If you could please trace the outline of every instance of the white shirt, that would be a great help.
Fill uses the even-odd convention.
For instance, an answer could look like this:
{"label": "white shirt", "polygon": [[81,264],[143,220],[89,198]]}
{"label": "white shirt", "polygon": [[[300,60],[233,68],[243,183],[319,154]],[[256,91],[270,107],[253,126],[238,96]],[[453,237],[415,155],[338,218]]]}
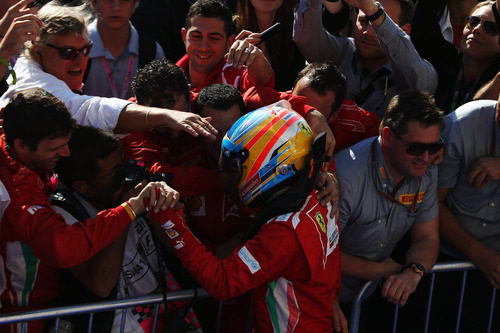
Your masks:
{"label": "white shirt", "polygon": [[0,98],[0,108],[5,107],[11,98],[18,92],[33,88],[42,88],[61,100],[66,105],[72,116],[80,125],[91,126],[105,130],[111,130],[115,128],[121,111],[132,102],[116,98],[111,98],[95,97],[77,94],[72,91],[65,82],[42,70],[40,65],[34,60],[24,57],[20,57],[16,63],[14,69],[17,76],[17,83],[14,85],[11,84],[9,88]]}

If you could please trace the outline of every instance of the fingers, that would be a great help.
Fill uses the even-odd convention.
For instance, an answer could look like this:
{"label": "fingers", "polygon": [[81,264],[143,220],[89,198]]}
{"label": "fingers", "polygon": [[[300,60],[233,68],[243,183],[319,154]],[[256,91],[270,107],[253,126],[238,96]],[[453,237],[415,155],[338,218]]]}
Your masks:
{"label": "fingers", "polygon": [[469,172],[468,179],[469,184],[474,187],[478,188],[482,186],[486,180],[488,176],[488,170],[484,168],[479,164],[475,163],[471,168]]}
{"label": "fingers", "polygon": [[200,135],[208,137],[215,139],[218,132],[210,123],[208,118],[203,118],[197,115],[193,115],[193,116],[185,119],[181,124],[182,129],[191,135],[195,137]]}
{"label": "fingers", "polygon": [[346,333],[348,332],[347,327],[347,320],[343,313],[343,312],[337,302],[338,301],[334,301],[333,312],[333,317],[334,331],[337,332]]}
{"label": "fingers", "polygon": [[149,195],[148,209],[153,209],[155,213],[159,212],[161,210],[165,210],[169,208],[174,208],[178,202],[180,198],[180,193],[170,187],[164,182],[151,182],[145,188]]}
{"label": "fingers", "polygon": [[244,65],[248,66],[252,64],[257,54],[260,50],[256,47],[251,44],[247,41],[239,41],[237,40],[231,47],[228,53],[226,58],[227,62],[231,63],[235,68],[240,68]]}

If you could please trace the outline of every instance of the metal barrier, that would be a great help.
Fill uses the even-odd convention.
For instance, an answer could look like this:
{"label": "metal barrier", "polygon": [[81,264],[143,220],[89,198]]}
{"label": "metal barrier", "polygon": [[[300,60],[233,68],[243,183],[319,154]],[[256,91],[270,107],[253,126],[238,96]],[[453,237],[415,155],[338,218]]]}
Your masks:
{"label": "metal barrier", "polygon": [[[425,329],[425,333],[427,333],[429,325],[433,293],[434,291],[435,277],[437,273],[458,271],[462,271],[462,281],[459,305],[456,323],[455,332],[459,332],[460,321],[462,313],[463,300],[466,281],[468,271],[477,269],[476,266],[469,262],[465,261],[453,261],[455,262],[437,263],[430,271],[431,277],[430,288],[427,303]],[[353,302],[349,323],[349,333],[357,333],[359,329],[359,323],[361,311],[361,304],[365,294],[378,281],[367,281],[356,295]],[[488,328],[488,332],[490,332],[493,318],[493,313],[495,305],[496,289],[492,287],[492,295],[490,305]],[[396,332],[399,308],[399,306],[395,305],[394,317],[392,331]]]}
{"label": "metal barrier", "polygon": [[[117,310],[137,306],[155,304],[153,332],[156,331],[159,307],[164,301],[164,294],[154,294],[145,296],[125,299],[115,300],[103,302],[53,308],[12,314],[0,316],[0,325],[18,323],[22,323],[21,330],[25,333],[27,321],[42,320],[56,318],[55,328],[55,332],[58,333],[59,327],[59,321],[61,317],[75,315],[90,314],[89,323],[89,333],[91,332],[92,324],[94,313],[112,310]],[[205,290],[200,288],[195,290],[193,289],[167,293],[166,298],[167,302],[181,301],[191,299],[195,297],[201,298],[210,297]],[[126,312],[124,311],[122,317],[120,333],[124,331],[125,317]]]}

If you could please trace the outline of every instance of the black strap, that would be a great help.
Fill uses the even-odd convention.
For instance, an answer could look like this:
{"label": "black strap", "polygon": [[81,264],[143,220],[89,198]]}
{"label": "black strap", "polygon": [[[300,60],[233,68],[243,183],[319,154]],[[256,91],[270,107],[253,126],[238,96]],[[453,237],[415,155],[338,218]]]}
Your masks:
{"label": "black strap", "polygon": [[[116,285],[108,297],[99,297],[90,292],[67,268],[60,271],[61,281],[64,281],[65,287],[64,291],[60,296],[58,301],[63,305],[70,305],[86,303],[90,303],[108,300],[116,299],[117,291]],[[73,191],[66,188],[59,189],[55,194],[50,195],[51,204],[63,208],[79,221],[84,221],[90,217],[87,211],[75,195]],[[92,327],[92,332],[103,333],[110,333],[114,318],[114,311],[100,312],[95,314]],[[73,324],[74,332],[88,332],[89,314],[84,315],[67,317],[65,319]]]}
{"label": "black strap", "polygon": [[90,217],[87,211],[81,203],[74,194],[72,190],[65,188],[59,190],[55,193],[50,195],[49,197],[51,204],[62,208],[68,212],[79,221],[84,221]]}

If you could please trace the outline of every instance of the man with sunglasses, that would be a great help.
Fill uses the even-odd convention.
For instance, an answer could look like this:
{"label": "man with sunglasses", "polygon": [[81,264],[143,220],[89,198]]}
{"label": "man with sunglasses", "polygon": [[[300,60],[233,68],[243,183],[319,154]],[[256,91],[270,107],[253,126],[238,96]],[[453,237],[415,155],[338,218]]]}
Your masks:
{"label": "man with sunglasses", "polygon": [[[440,135],[444,114],[435,106],[434,99],[425,93],[417,91],[407,91],[395,96],[391,101],[380,126],[380,136],[373,138],[369,138],[334,155],[340,187],[340,199],[339,204],[341,233],[340,240],[342,256],[342,292],[339,298],[340,302],[349,302],[366,280],[382,280],[381,295],[389,301],[402,306],[406,304],[409,296],[414,292],[424,274],[435,264],[438,248],[438,211],[436,187],[437,177],[437,168],[431,164],[443,145]],[[411,237],[411,243],[407,251],[403,263],[396,262],[391,256],[397,244],[409,230]]]}
{"label": "man with sunglasses", "polygon": [[28,46],[23,57],[18,60],[14,69],[18,77],[18,82],[11,85],[7,91],[0,99],[0,107],[5,106],[13,95],[20,91],[36,87],[40,87],[50,92],[62,101],[79,124],[124,133],[152,128],[165,125],[172,129],[185,131],[194,136],[203,135],[215,135],[216,131],[207,120],[197,115],[190,113],[151,107],[144,107],[123,99],[86,96],[73,92],[81,89],[83,76],[86,68],[89,53],[92,45],[85,24],[83,16],[76,7],[66,7],[50,3],[41,8],[38,15],[43,23],[39,36],[34,43]]}
{"label": "man with sunglasses", "polygon": [[[439,167],[439,179],[438,183],[440,234],[441,238],[440,261],[469,260],[477,266],[480,271],[471,271],[468,277],[465,298],[461,331],[487,331],[488,318],[492,287],[500,288],[500,94],[497,102],[490,100],[475,101],[465,104],[447,116],[445,129],[443,133],[446,143],[444,160]],[[446,313],[449,317],[439,314],[443,322],[453,322],[456,315],[455,307],[457,303],[462,274],[442,276],[437,278],[438,288],[446,288],[441,292],[447,295],[448,305],[438,304],[436,310],[443,309],[440,305],[454,309]],[[500,325],[500,307],[496,306],[492,332],[498,332]],[[496,301],[500,301],[497,293]]]}

